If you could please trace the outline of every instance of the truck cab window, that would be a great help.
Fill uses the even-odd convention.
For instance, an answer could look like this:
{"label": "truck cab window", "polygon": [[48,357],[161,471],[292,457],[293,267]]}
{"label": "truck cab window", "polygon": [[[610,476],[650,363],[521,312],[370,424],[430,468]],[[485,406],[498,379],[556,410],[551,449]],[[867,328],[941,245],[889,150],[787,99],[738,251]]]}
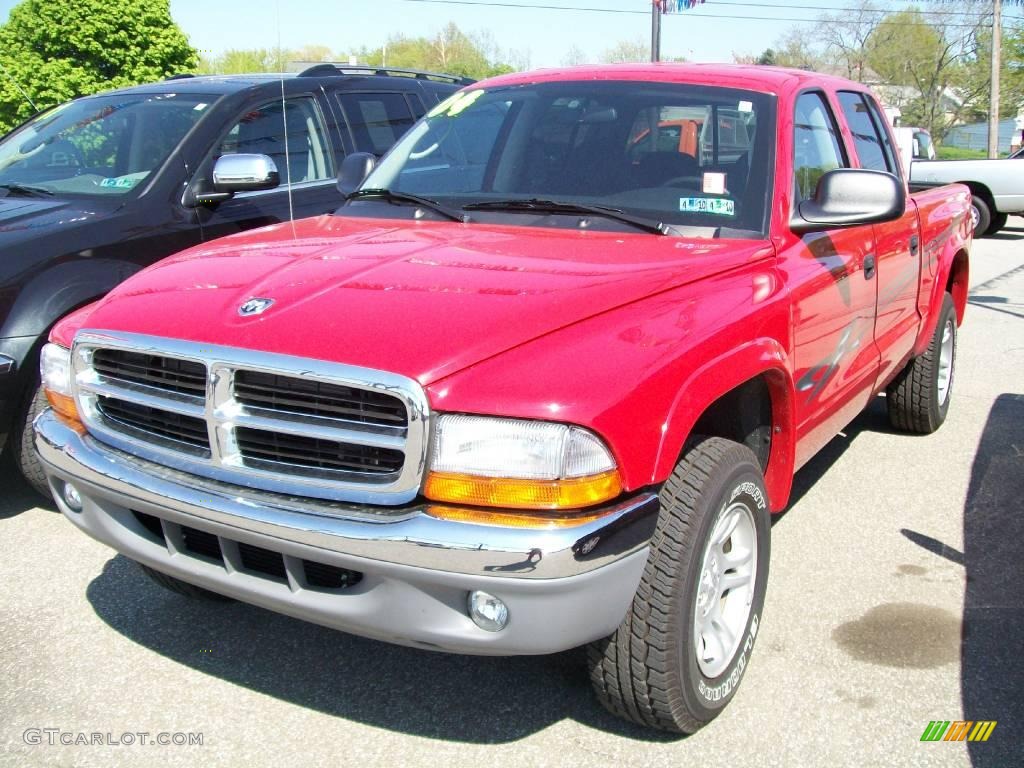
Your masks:
{"label": "truck cab window", "polygon": [[846,165],[840,145],[834,119],[830,110],[820,93],[810,92],[800,96],[796,104],[794,127],[794,188],[797,201],[809,199],[814,196],[818,181],[824,173]]}
{"label": "truck cab window", "polygon": [[878,126],[869,111],[869,107],[862,94],[850,91],[840,91],[838,95],[841,108],[854,139],[854,146],[862,168],[895,173],[895,164],[891,154],[891,147],[883,141]]}

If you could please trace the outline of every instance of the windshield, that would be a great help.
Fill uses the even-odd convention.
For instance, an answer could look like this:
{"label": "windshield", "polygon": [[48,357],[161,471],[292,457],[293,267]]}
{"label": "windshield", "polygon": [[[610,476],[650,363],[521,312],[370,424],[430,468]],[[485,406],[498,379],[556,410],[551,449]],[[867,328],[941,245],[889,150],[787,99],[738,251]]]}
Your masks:
{"label": "windshield", "polygon": [[775,126],[773,97],[764,94],[699,85],[615,81],[609,82],[561,82],[464,91],[440,105],[401,139],[363,184],[363,189],[382,189],[421,196],[455,209],[492,210],[507,201],[530,200],[605,207],[670,225],[675,233],[702,236],[760,237],[765,235],[772,174]]}
{"label": "windshield", "polygon": [[128,194],[158,169],[215,97],[190,94],[139,94],[94,97],[73,101],[42,114],[0,142],[0,187],[29,189],[54,194],[112,196]]}

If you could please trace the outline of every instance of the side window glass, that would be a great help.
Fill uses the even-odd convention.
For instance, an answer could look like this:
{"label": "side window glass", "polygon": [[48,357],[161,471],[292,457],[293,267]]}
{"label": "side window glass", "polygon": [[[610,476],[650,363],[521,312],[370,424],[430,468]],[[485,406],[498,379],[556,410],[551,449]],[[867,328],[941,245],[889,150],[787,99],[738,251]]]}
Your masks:
{"label": "side window glass", "polygon": [[882,138],[882,147],[891,172],[899,176],[902,170],[901,166],[897,159],[899,154],[891,139],[892,133],[883,114],[874,98],[865,97],[874,124],[878,133]]}
{"label": "side window glass", "polygon": [[215,152],[214,159],[223,155],[249,153],[267,155],[274,161],[282,180],[293,184],[330,179],[335,175],[322,120],[312,98],[304,97],[286,100],[284,109],[280,101],[268,103],[248,112],[225,134]]}
{"label": "side window glass", "polygon": [[418,120],[426,114],[426,109],[421,98],[420,98],[419,94],[413,93],[408,95],[409,102],[412,107],[415,119]]}
{"label": "side window glass", "polygon": [[338,96],[347,122],[353,134],[357,151],[373,153],[378,156],[382,155],[414,124],[414,116],[403,94],[397,93],[368,94],[356,93],[343,93]]}
{"label": "side window glass", "polygon": [[824,173],[845,166],[833,117],[821,94],[817,93],[806,93],[799,97],[796,105],[794,127],[794,186],[797,201],[813,198],[819,180]]}
{"label": "side window glass", "polygon": [[841,109],[853,135],[855,148],[862,168],[882,171],[893,172],[878,132],[869,112],[868,107],[860,93],[844,91],[838,93]]}

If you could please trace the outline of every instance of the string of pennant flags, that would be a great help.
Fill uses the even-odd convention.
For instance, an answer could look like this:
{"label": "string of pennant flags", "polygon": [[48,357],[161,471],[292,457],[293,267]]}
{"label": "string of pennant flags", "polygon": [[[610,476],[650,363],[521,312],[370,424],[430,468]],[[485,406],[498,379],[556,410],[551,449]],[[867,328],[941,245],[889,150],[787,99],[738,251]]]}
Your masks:
{"label": "string of pennant flags", "polygon": [[663,14],[675,13],[692,8],[700,4],[704,4],[705,0],[653,0],[653,5]]}

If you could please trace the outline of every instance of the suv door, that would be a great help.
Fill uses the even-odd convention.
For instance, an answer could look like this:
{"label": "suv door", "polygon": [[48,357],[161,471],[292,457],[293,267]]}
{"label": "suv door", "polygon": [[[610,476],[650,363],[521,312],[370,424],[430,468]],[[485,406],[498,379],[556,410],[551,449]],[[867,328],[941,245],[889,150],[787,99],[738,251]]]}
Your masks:
{"label": "suv door", "polygon": [[236,193],[231,199],[199,210],[204,241],[261,226],[324,214],[335,210],[342,201],[337,190],[334,153],[319,101],[311,95],[300,95],[264,102],[247,107],[218,139],[201,165],[193,181],[196,192],[213,191],[212,172],[217,159],[225,154],[250,153],[267,155],[276,163],[282,183],[274,189]]}
{"label": "suv door", "polygon": [[[797,422],[800,450],[797,463],[802,463],[847,424],[867,403],[878,367],[878,353],[873,342],[875,311],[875,284],[872,264],[874,245],[872,227],[863,226],[790,236],[780,253],[784,268],[789,273],[792,287]],[[823,91],[801,93],[795,104],[793,146],[793,206],[813,196],[819,179],[826,171],[849,166],[830,104]]]}
{"label": "suv door", "polygon": [[[917,300],[921,268],[921,247],[916,204],[908,197],[906,209],[902,218],[873,226],[877,264],[877,314],[873,335],[881,357],[880,376],[887,377],[909,357],[916,339],[920,320],[917,311]],[[838,98],[860,166],[869,169],[888,172],[900,178],[901,170],[884,119],[874,100],[865,94],[853,91],[838,91]]]}

